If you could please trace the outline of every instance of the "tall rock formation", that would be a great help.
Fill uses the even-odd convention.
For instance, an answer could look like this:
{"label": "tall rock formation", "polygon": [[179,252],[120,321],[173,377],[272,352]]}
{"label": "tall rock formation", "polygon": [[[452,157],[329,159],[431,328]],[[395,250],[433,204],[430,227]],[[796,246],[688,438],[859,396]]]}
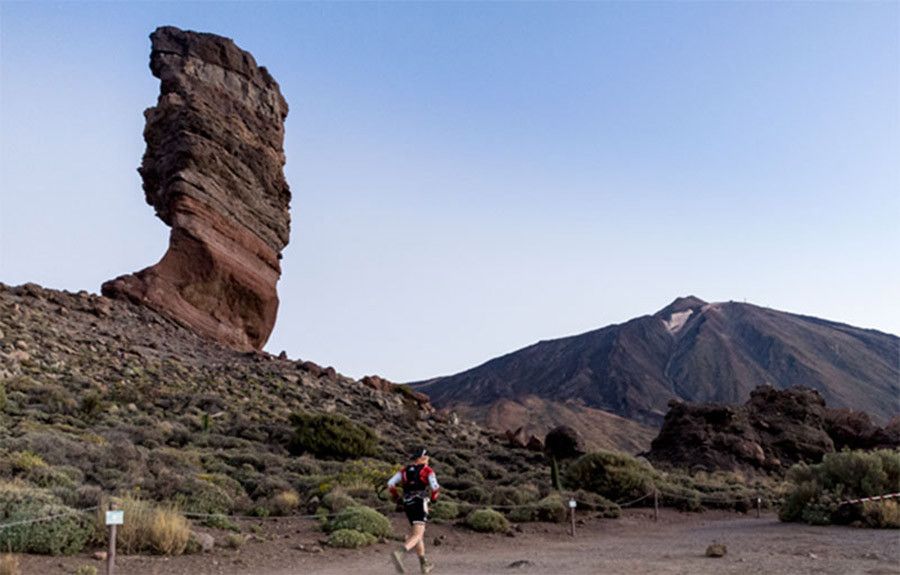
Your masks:
{"label": "tall rock formation", "polygon": [[238,48],[231,39],[163,26],[151,34],[150,70],[162,82],[157,105],[145,111],[146,124],[144,136],[147,145],[140,170],[147,203],[154,206],[157,216],[172,228],[167,252],[155,266],[103,283],[102,293],[110,297],[127,299],[154,309],[204,336],[239,350],[261,349],[274,327],[278,305],[276,284],[280,276],[280,254],[289,241],[291,195],[283,174],[284,121],[289,110],[277,84],[265,68],[257,65],[252,55]]}

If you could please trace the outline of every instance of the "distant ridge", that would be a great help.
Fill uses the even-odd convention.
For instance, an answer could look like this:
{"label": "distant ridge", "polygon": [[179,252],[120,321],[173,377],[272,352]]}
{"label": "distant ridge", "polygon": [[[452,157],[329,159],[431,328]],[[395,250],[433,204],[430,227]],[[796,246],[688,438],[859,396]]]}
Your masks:
{"label": "distant ridge", "polygon": [[552,417],[537,417],[535,397],[546,404],[565,403],[568,411],[580,408],[608,412],[647,426],[659,427],[670,399],[697,402],[744,403],[757,385],[769,384],[780,390],[799,384],[818,390],[829,406],[865,411],[882,424],[900,412],[900,338],[894,335],[743,303],[708,303],[694,296],[679,298],[656,313],[578,335],[537,343],[458,374],[411,384],[429,395],[434,404],[474,414],[489,424],[490,407],[499,402],[518,402],[532,406],[521,425],[542,419],[547,425]]}

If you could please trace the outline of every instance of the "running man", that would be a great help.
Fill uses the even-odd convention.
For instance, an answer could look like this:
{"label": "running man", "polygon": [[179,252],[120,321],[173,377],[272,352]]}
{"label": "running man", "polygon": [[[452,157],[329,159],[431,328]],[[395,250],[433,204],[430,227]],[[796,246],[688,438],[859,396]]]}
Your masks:
{"label": "running man", "polygon": [[421,573],[426,574],[431,572],[433,565],[425,558],[424,536],[426,523],[428,518],[428,503],[437,501],[440,487],[434,472],[428,465],[430,457],[426,448],[419,448],[412,454],[411,463],[391,477],[387,485],[394,501],[399,501],[398,484],[402,486],[404,511],[411,525],[410,532],[403,547],[391,554],[398,573],[406,573],[403,563],[404,554],[415,548],[419,560]]}

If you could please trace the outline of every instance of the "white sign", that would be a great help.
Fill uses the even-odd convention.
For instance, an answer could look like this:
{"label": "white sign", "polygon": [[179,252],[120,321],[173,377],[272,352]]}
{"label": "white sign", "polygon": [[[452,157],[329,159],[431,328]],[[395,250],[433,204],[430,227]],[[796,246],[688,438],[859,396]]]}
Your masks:
{"label": "white sign", "polygon": [[124,525],[124,510],[119,510],[117,511],[106,511],[106,525]]}
{"label": "white sign", "polygon": [[577,503],[576,502],[574,499],[570,499],[568,503],[570,508],[576,508]]}

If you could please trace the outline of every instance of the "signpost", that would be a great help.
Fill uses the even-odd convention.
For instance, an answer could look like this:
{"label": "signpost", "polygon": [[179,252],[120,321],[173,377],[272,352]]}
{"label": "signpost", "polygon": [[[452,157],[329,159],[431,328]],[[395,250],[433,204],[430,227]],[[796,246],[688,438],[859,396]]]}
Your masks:
{"label": "signpost", "polygon": [[575,511],[577,504],[576,499],[569,499],[568,505],[570,510],[571,524],[571,536],[575,538]]}
{"label": "signpost", "polygon": [[107,575],[114,575],[115,571],[116,543],[116,539],[117,525],[124,525],[124,510],[117,510],[117,505],[110,501],[109,509],[106,513],[105,522],[110,528],[109,545],[109,550],[107,556]]}

